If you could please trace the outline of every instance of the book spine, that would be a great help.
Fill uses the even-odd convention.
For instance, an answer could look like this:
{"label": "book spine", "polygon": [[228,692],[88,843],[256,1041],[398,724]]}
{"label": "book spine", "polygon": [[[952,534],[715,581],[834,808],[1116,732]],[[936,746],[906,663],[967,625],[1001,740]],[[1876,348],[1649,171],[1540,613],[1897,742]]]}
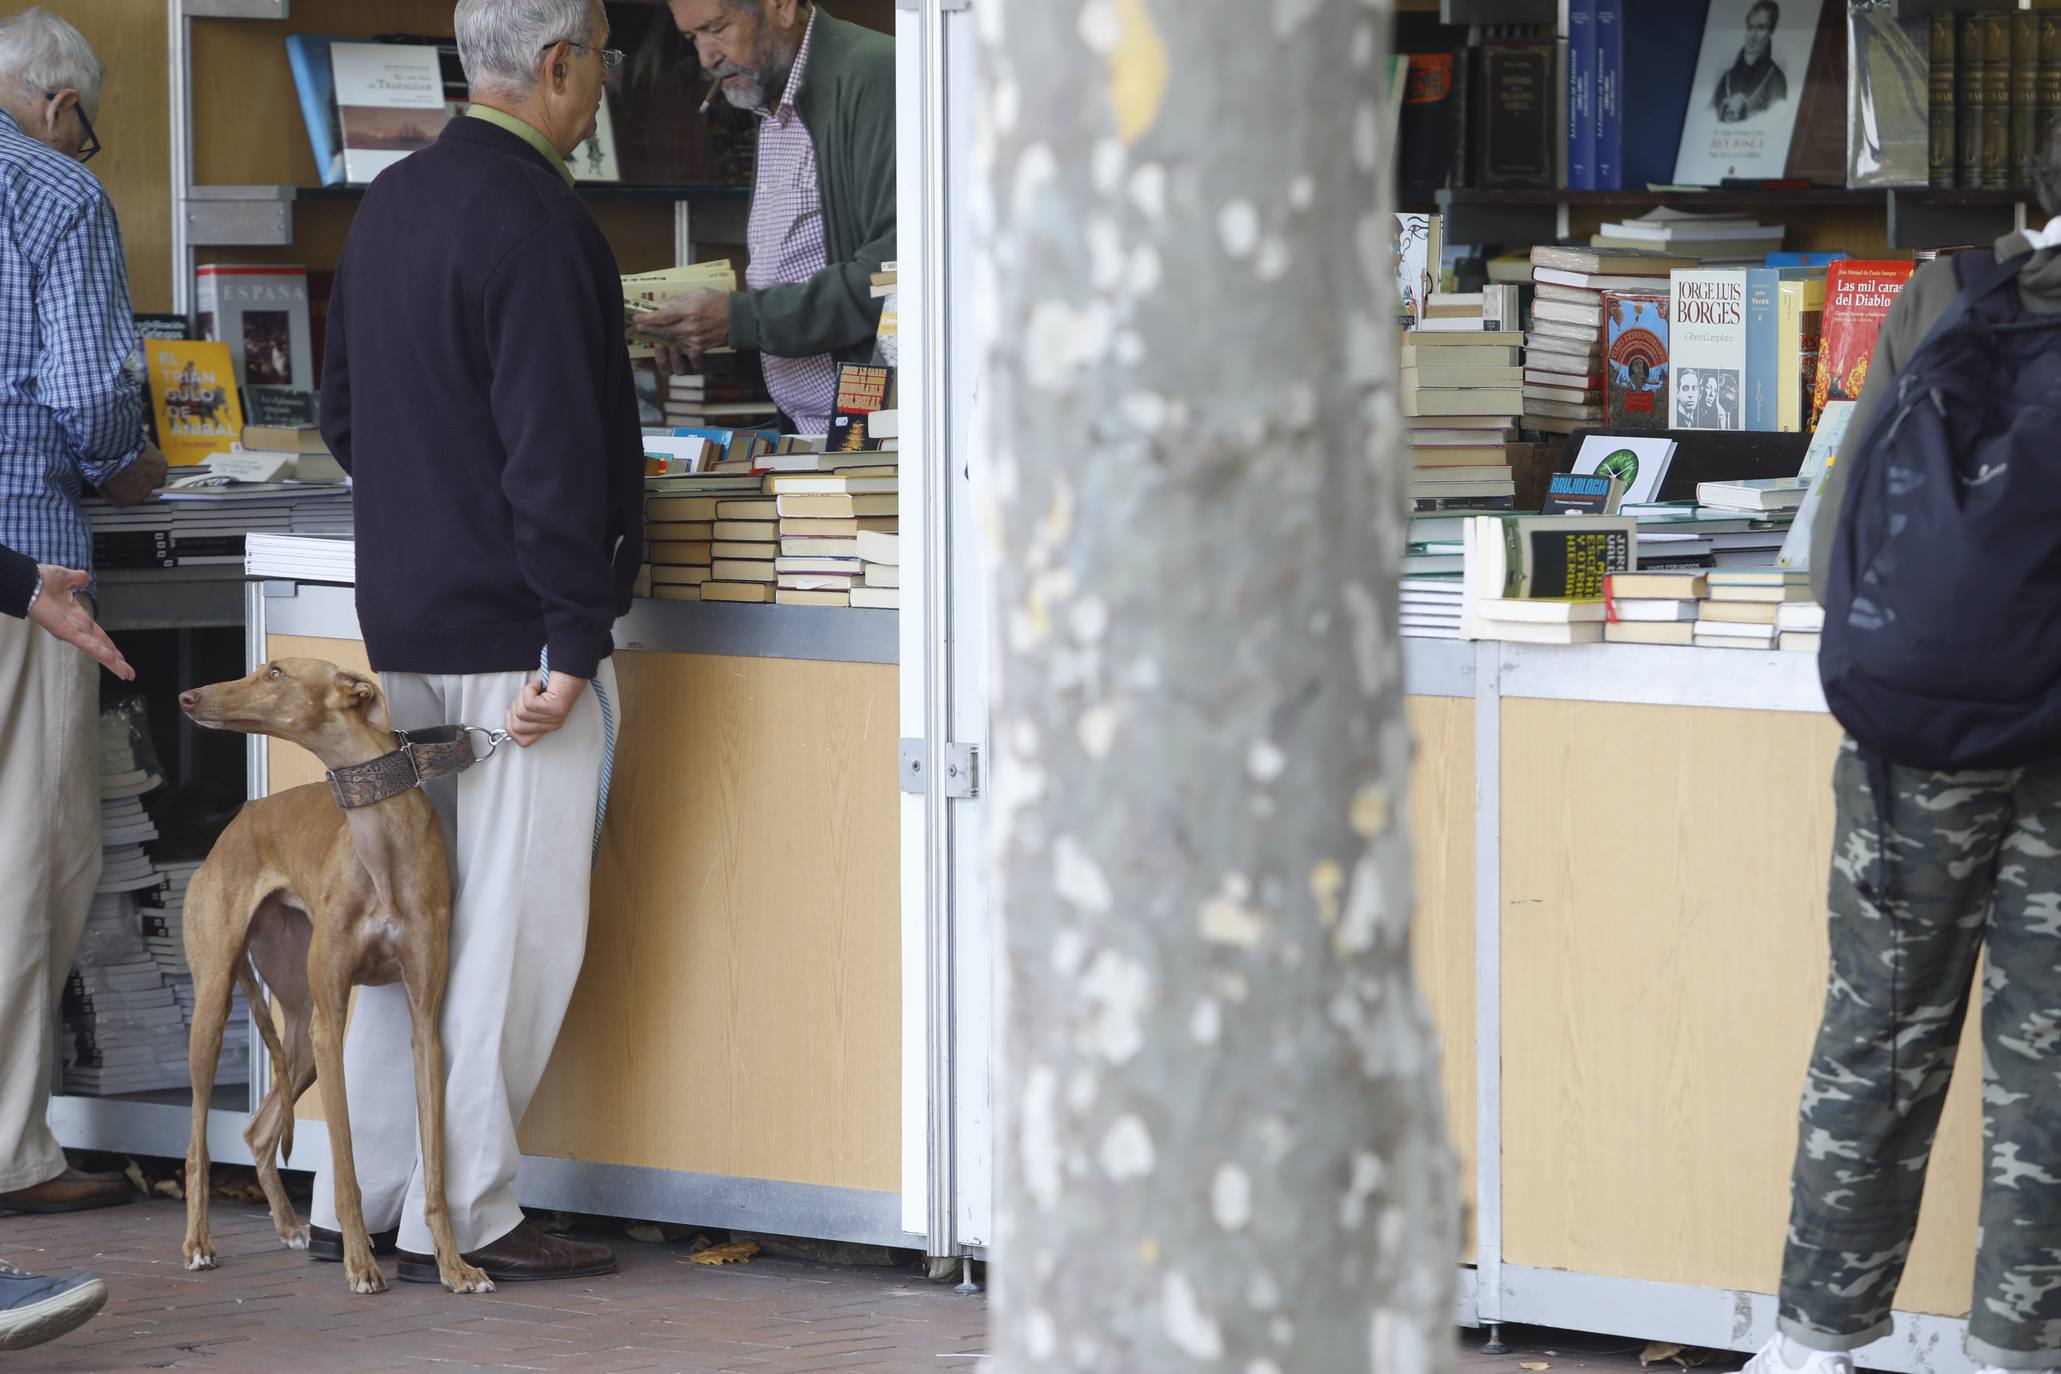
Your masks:
{"label": "book spine", "polygon": [[2018,11],[2011,15],[2010,117],[2009,121],[2010,185],[2024,190],[2033,187],[2039,148],[2035,141],[2039,82],[2039,17],[2030,11]]}
{"label": "book spine", "polygon": [[2010,153],[2011,45],[2012,15],[2008,12],[1999,11],[1983,14],[1983,135],[1980,186],[1985,189],[2009,189],[2012,172]]}
{"label": "book spine", "polygon": [[1596,90],[1595,172],[1597,190],[1623,190],[1623,62],[1624,0],[1595,0],[1596,68],[1595,74]]}
{"label": "book spine", "polygon": [[1954,187],[1957,143],[1956,118],[1955,15],[1945,12],[1931,14],[1928,77],[1928,109],[1929,131],[1928,166],[1929,184],[1937,189]]}
{"label": "book spine", "polygon": [[1983,122],[1983,47],[1984,27],[1982,14],[1968,13],[1959,15],[1956,46],[1957,140],[1954,186],[1963,189],[1977,188],[1981,185]]}
{"label": "book spine", "polygon": [[1781,363],[1779,329],[1779,270],[1771,268],[1746,269],[1746,359],[1744,383],[1745,430],[1769,432],[1778,429]]}
{"label": "book spine", "polygon": [[1567,189],[1596,190],[1594,77],[1596,60],[1595,35],[1595,0],[1569,0],[1567,160]]}
{"label": "book spine", "polygon": [[2036,80],[2036,105],[2033,154],[2035,162],[2046,154],[2061,119],[2061,15],[2042,13],[2036,15],[2039,33],[2039,50]]}

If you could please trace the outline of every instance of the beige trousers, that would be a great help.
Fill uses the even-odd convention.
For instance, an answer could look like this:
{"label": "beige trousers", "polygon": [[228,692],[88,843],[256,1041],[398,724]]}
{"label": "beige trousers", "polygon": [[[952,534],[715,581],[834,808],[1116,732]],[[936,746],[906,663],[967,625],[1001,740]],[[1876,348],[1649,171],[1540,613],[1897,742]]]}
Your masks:
{"label": "beige trousers", "polygon": [[[604,746],[600,706],[590,686],[563,727],[526,750],[508,742],[493,758],[425,788],[439,816],[453,865],[454,904],[449,973],[440,1029],[446,1061],[446,1191],[451,1224],[461,1252],[472,1252],[504,1236],[523,1220],[512,1187],[521,1160],[516,1131],[549,1062],[585,952],[594,821]],[[400,1229],[400,1248],[429,1255],[406,994],[399,984],[359,989],[346,1038],[345,1071],[354,1151],[368,1230]],[[450,723],[498,727],[530,673],[450,676],[383,674],[393,725],[403,729]],[[338,1230],[332,1174],[326,1165],[315,1177],[312,1222]],[[599,679],[620,711],[612,664],[604,660]]]}
{"label": "beige trousers", "polygon": [[23,620],[0,616],[0,1192],[32,1186],[62,1174],[66,1160],[45,1122],[54,1060],[56,1011],[101,871],[98,746],[98,668],[91,658]]}

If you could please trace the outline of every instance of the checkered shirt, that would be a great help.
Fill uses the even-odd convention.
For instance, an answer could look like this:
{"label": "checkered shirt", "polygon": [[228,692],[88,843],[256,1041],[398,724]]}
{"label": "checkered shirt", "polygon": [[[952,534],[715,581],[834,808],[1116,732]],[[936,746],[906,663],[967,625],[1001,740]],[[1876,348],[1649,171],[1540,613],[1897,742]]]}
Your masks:
{"label": "checkered shirt", "polygon": [[[809,133],[794,104],[810,55],[815,17],[820,8],[814,7],[786,87],[776,109],[757,111],[760,121],[756,183],[748,230],[749,261],[745,283],[752,289],[806,281],[829,265],[815,152]],[[827,434],[836,396],[837,364],[829,353],[793,359],[764,352],[762,365],[771,396],[800,434]]]}
{"label": "checkered shirt", "polygon": [[143,445],[141,397],[137,382],[123,370],[137,342],[118,219],[98,180],[82,166],[27,136],[12,118],[0,111],[0,541],[41,562],[85,569],[92,567],[91,526],[79,503],[85,484],[102,485],[137,457]]}

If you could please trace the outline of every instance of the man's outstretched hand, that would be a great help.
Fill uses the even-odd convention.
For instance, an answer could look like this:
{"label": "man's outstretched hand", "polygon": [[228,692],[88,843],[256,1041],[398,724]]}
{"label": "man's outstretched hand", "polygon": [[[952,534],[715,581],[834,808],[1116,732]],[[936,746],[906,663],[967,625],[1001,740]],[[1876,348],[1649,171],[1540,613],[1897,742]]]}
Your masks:
{"label": "man's outstretched hand", "polygon": [[125,681],[134,681],[135,672],[109,637],[74,595],[90,585],[91,578],[87,572],[51,565],[38,565],[42,589],[28,613],[28,620],[57,638],[78,647]]}

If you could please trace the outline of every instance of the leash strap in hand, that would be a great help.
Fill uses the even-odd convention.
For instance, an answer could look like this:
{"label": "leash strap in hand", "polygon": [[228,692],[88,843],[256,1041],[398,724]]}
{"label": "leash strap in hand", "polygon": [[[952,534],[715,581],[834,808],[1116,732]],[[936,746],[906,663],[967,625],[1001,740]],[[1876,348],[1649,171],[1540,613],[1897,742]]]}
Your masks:
{"label": "leash strap in hand", "polygon": [[[612,782],[613,763],[616,743],[616,725],[612,701],[598,677],[588,684],[596,696],[602,713],[604,748],[592,844],[592,862],[598,862],[604,823]],[[548,645],[542,650],[538,679],[539,688],[548,692],[550,677]]]}

